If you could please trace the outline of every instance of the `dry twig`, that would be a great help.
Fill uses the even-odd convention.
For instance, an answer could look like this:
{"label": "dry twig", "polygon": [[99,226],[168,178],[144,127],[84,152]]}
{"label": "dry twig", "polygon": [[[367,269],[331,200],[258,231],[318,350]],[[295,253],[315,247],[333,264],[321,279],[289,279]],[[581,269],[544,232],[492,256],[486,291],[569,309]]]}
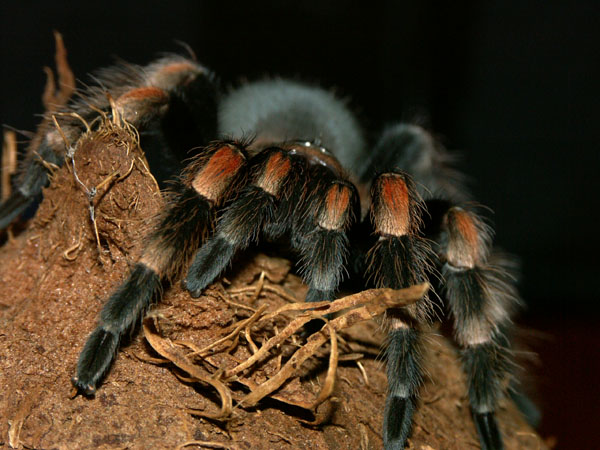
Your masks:
{"label": "dry twig", "polygon": [[[233,411],[232,397],[238,399],[238,406],[251,407],[267,396],[313,411],[330,396],[334,389],[338,358],[337,332],[350,327],[359,322],[372,319],[389,308],[406,306],[419,300],[430,287],[425,283],[402,290],[382,289],[372,289],[329,302],[287,304],[270,313],[265,313],[266,305],[259,307],[251,316],[232,325],[225,336],[200,349],[193,343],[177,341],[172,342],[160,336],[156,322],[158,315],[145,319],[143,327],[145,336],[149,343],[160,355],[191,376],[187,381],[199,381],[213,386],[221,398],[221,410],[215,414],[191,409],[193,414],[219,420],[226,419]],[[315,355],[327,341],[330,341],[328,370],[321,390],[313,400],[291,401],[275,393],[283,384],[299,375],[299,369],[306,360]],[[281,367],[282,345],[300,331],[311,320],[324,317],[343,310],[347,310],[326,324],[320,331],[311,335]],[[239,336],[243,332],[245,336],[250,356],[227,370],[218,369],[212,373],[192,362],[192,358],[202,358],[213,367],[218,367],[212,360],[215,355],[229,353],[239,345]],[[278,362],[276,373],[260,385],[255,382],[243,373],[255,369],[270,356],[275,356]],[[252,327],[264,327],[269,322],[276,333],[258,348],[251,337]],[[282,313],[292,311],[300,312],[280,332],[275,325],[275,320],[286,319]],[[228,385],[235,381],[250,388],[250,393],[242,397],[232,392]],[[263,286],[261,281],[259,288],[254,290],[255,297]],[[189,348],[192,353],[186,353],[181,347]]]}

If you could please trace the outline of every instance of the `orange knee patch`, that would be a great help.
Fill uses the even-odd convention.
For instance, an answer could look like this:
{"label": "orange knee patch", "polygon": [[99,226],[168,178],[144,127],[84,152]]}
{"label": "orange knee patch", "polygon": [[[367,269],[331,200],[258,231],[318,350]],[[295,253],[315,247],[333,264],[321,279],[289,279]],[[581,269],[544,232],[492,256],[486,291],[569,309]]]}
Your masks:
{"label": "orange knee patch", "polygon": [[183,72],[188,71],[196,71],[197,69],[195,65],[191,63],[187,62],[177,62],[179,63],[174,63],[163,66],[158,73],[163,73],[167,74]]}
{"label": "orange knee patch", "polygon": [[143,87],[141,88],[133,89],[120,96],[115,102],[116,107],[123,118],[129,122],[135,124],[143,118],[149,115],[156,114],[156,109],[166,105],[168,101],[168,95],[161,89],[154,87]]}
{"label": "orange knee patch", "polygon": [[447,213],[445,219],[445,224],[449,234],[449,239],[447,251],[447,258],[450,263],[457,267],[467,267],[472,268],[479,262],[480,244],[481,246],[480,232],[476,222],[477,219],[470,213],[460,208],[451,208]]}
{"label": "orange knee patch", "polygon": [[264,170],[257,180],[256,185],[274,196],[278,195],[281,185],[291,169],[291,163],[288,157],[284,156],[281,152],[275,152],[267,161]]}
{"label": "orange knee patch", "polygon": [[117,104],[124,104],[132,101],[149,100],[149,101],[166,102],[168,98],[167,94],[163,90],[156,87],[149,86],[147,87],[143,87],[131,90],[120,96],[117,100]]}
{"label": "orange knee patch", "polygon": [[374,220],[377,233],[388,235],[399,236],[408,234],[410,230],[410,200],[408,187],[402,176],[395,174],[387,174],[380,177],[376,182],[374,190]]}
{"label": "orange knee patch", "polygon": [[205,198],[213,202],[219,201],[222,195],[244,164],[245,159],[239,150],[229,145],[225,145],[216,151],[194,177],[191,184],[196,191]]}
{"label": "orange knee patch", "polygon": [[343,228],[348,219],[350,208],[351,190],[346,186],[339,184],[333,184],[328,190],[325,197],[323,207],[319,215],[318,224],[323,228],[330,230],[335,230]]}
{"label": "orange knee patch", "polygon": [[163,65],[158,68],[154,72],[150,73],[147,79],[148,84],[157,86],[168,91],[169,90],[178,85],[184,84],[193,77],[203,72],[203,69],[199,66],[191,62],[179,61],[164,65]]}

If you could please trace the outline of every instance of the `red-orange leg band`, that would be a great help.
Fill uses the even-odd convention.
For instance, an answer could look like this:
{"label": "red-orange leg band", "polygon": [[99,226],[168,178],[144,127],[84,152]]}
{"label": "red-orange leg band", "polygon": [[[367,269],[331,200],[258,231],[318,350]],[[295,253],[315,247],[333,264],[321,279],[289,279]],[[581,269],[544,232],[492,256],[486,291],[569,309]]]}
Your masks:
{"label": "red-orange leg band", "polygon": [[318,224],[323,228],[329,230],[338,230],[344,228],[350,212],[350,201],[352,193],[349,187],[336,183],[329,188],[325,196],[323,207],[318,218]]}
{"label": "red-orange leg band", "polygon": [[273,196],[277,196],[284,181],[291,169],[291,163],[288,157],[281,152],[276,152],[268,158],[266,165],[262,173],[257,180],[256,185]]}
{"label": "red-orange leg band", "polygon": [[410,230],[410,205],[409,190],[403,177],[398,174],[386,174],[381,176],[376,180],[374,188],[374,204],[373,209],[376,232],[382,235],[402,236],[408,234]]}
{"label": "red-orange leg band", "polygon": [[183,61],[181,62],[173,62],[160,67],[148,75],[147,82],[148,84],[160,87],[166,90],[170,90],[176,86],[180,85],[184,85],[193,78],[201,74],[206,71],[200,66],[189,62]]}
{"label": "red-orange leg band", "polygon": [[154,87],[143,87],[130,90],[116,99],[115,104],[118,111],[125,120],[135,125],[147,117],[156,115],[161,108],[167,105],[169,98],[164,90]]}
{"label": "red-orange leg band", "polygon": [[209,159],[208,161],[193,178],[192,185],[196,192],[208,200],[214,202],[218,201],[233,179],[244,165],[245,159],[239,150],[229,145],[225,145],[217,150]]}
{"label": "red-orange leg band", "polygon": [[479,229],[472,214],[458,207],[454,207],[448,211],[445,218],[445,222],[449,235],[449,240],[447,248],[447,258],[449,263],[454,267],[472,268],[479,263],[480,243]]}

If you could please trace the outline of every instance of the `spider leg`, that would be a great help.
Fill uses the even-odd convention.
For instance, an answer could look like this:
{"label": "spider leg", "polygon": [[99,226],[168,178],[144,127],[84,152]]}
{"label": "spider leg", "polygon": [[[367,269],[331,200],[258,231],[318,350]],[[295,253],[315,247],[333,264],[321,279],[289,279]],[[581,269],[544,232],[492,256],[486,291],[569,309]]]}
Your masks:
{"label": "spider leg", "polygon": [[253,180],[227,208],[220,219],[214,236],[198,250],[184,283],[192,296],[196,296],[223,271],[237,251],[245,249],[251,242],[257,242],[261,233],[270,240],[275,240],[287,233],[291,235],[292,248],[300,254],[305,282],[310,286],[306,301],[331,300],[340,281],[349,246],[344,230],[349,226],[358,206],[358,197],[354,186],[350,183],[335,177],[330,169],[321,165],[307,166],[304,157],[277,147],[260,152],[250,163]]}
{"label": "spider leg", "polygon": [[292,160],[287,152],[278,148],[270,148],[259,153],[249,161],[249,170],[252,181],[240,192],[238,197],[227,207],[219,221],[214,234],[197,252],[191,265],[183,284],[193,297],[199,297],[203,289],[215,279],[227,266],[237,251],[245,249],[250,243],[257,241],[261,231],[266,224],[272,222],[275,217],[276,205],[278,199],[285,190],[287,186],[292,185],[287,181],[294,175]]}
{"label": "spider leg", "polygon": [[133,328],[150,304],[160,293],[163,281],[175,277],[188,258],[187,253],[196,248],[212,228],[215,207],[224,201],[239,182],[246,158],[242,149],[231,143],[215,143],[191,162],[171,200],[171,205],[163,214],[155,231],[151,234],[139,260],[126,280],[111,296],[102,310],[98,326],[88,339],[80,355],[77,367],[77,375],[71,380],[79,390],[89,395],[94,393],[97,384],[110,367],[122,336]]}
{"label": "spider leg", "polygon": [[337,176],[326,166],[314,165],[309,168],[307,192],[303,210],[297,215],[298,219],[292,231],[292,246],[299,253],[303,277],[309,288],[306,298],[306,302],[326,301],[333,300],[339,284],[342,279],[345,265],[349,255],[349,241],[346,233],[359,213],[359,200],[356,188],[349,182]]}
{"label": "spider leg", "polygon": [[[80,138],[98,118],[101,112],[107,116],[116,114],[126,122],[137,128],[140,133],[140,145],[147,153],[151,169],[156,172],[159,182],[171,178],[181,171],[180,161],[191,146],[188,140],[193,139],[195,144],[208,142],[216,134],[216,89],[210,73],[197,64],[180,57],[171,56],[162,59],[144,68],[133,66],[119,66],[105,70],[98,76],[103,87],[92,87],[82,94],[82,98],[73,102],[67,107],[47,119],[51,124],[55,118],[58,126],[47,131],[42,137],[38,147],[32,142],[15,190],[9,199],[0,204],[0,230],[5,228],[35,201],[49,181],[49,167],[61,167],[66,156],[72,155]],[[179,137],[186,136],[190,138],[183,143]],[[115,100],[112,105],[107,93]],[[190,125],[192,121],[201,125]]]}
{"label": "spider leg", "polygon": [[441,240],[441,258],[445,263],[442,269],[445,297],[455,324],[455,338],[461,348],[463,366],[467,376],[470,404],[482,447],[486,450],[498,450],[503,448],[502,438],[494,413],[504,389],[503,384],[509,369],[511,357],[510,346],[506,333],[510,325],[510,311],[518,302],[518,296],[509,276],[502,266],[494,263],[494,255],[488,256],[491,246],[491,230],[473,213],[458,207],[451,207],[445,214],[442,225],[444,234]]}
{"label": "spider leg", "polygon": [[[430,250],[427,244],[419,235],[421,219],[422,202],[411,179],[401,171],[385,173],[375,179],[371,192],[372,199],[371,214],[376,234],[379,238],[367,255],[368,271],[369,276],[374,279],[377,286],[398,289],[428,280],[426,273]],[[431,306],[428,298],[424,298],[416,304],[405,308],[391,309],[386,313],[389,326],[386,351],[388,388],[384,416],[384,445],[386,449],[403,449],[410,432],[419,389],[422,381],[422,333],[419,328],[420,323],[427,322]]]}
{"label": "spider leg", "polygon": [[[49,182],[49,167],[61,167],[66,156],[70,156],[75,150],[77,142],[86,130],[83,121],[68,120],[56,129],[51,130],[43,137],[35,155],[30,155],[21,174],[18,186],[11,197],[0,205],[0,229],[5,228],[33,202],[40,195],[42,190]],[[154,120],[167,105],[168,96],[162,89],[150,87],[132,89],[117,98],[114,104],[115,111],[121,118],[135,126],[142,128],[145,124]],[[92,121],[96,112],[88,113],[77,114],[84,120]]]}
{"label": "spider leg", "polygon": [[[31,205],[39,195],[44,187],[48,184],[48,168],[53,166],[58,167],[62,166],[64,159],[64,143],[58,131],[50,131],[42,140],[37,150],[35,155],[29,155],[20,174],[17,187],[15,187],[9,198],[0,204],[0,230],[5,228]],[[69,129],[65,129],[67,134],[76,134]]]}
{"label": "spider leg", "polygon": [[465,201],[467,192],[463,185],[464,177],[451,166],[455,158],[426,130],[420,126],[408,123],[399,123],[388,127],[384,130],[370,155],[362,166],[359,175],[364,183],[370,182],[372,174],[380,173],[394,167],[410,174],[416,185],[417,193],[426,199],[432,195],[457,201]]}

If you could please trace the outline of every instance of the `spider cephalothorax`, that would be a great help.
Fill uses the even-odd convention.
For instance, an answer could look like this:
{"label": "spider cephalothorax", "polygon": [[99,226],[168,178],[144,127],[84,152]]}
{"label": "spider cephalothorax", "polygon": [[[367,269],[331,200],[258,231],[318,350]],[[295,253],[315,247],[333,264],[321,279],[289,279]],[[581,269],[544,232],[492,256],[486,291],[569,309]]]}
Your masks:
{"label": "spider cephalothorax", "polygon": [[[195,298],[224,271],[236,253],[259,241],[276,242],[291,249],[300,262],[302,275],[309,288],[306,301],[333,300],[345,273],[366,285],[399,289],[429,280],[438,290],[452,318],[469,385],[469,398],[483,449],[503,448],[494,414],[511,359],[506,332],[518,298],[501,258],[493,252],[490,227],[464,203],[467,197],[455,172],[448,167],[449,157],[427,131],[415,125],[399,124],[387,128],[375,144],[367,144],[358,123],[344,103],[324,89],[279,79],[249,83],[228,93],[221,93],[213,75],[193,60],[169,55],[145,67],[123,65],[100,73],[100,85],[84,92],[81,98],[57,113],[61,127],[46,132],[32,161],[24,168],[17,191],[0,208],[0,227],[7,227],[39,194],[48,180],[47,165],[61,165],[67,155],[71,157],[86,126],[100,115],[115,117],[138,129],[141,145],[160,184],[169,179],[176,180],[168,193],[169,200],[130,275],[106,302],[97,325],[81,352],[73,383],[80,392],[92,395],[111,364],[123,335],[132,329],[167,282],[174,282],[182,269],[187,272],[182,284]],[[383,434],[386,448],[403,448],[408,437],[422,379],[422,343],[425,326],[434,318],[432,301],[427,296],[415,304],[386,312],[389,333],[386,348],[388,387]],[[192,146],[195,153],[183,169],[181,161]],[[74,143],[66,151],[64,142]]]}

